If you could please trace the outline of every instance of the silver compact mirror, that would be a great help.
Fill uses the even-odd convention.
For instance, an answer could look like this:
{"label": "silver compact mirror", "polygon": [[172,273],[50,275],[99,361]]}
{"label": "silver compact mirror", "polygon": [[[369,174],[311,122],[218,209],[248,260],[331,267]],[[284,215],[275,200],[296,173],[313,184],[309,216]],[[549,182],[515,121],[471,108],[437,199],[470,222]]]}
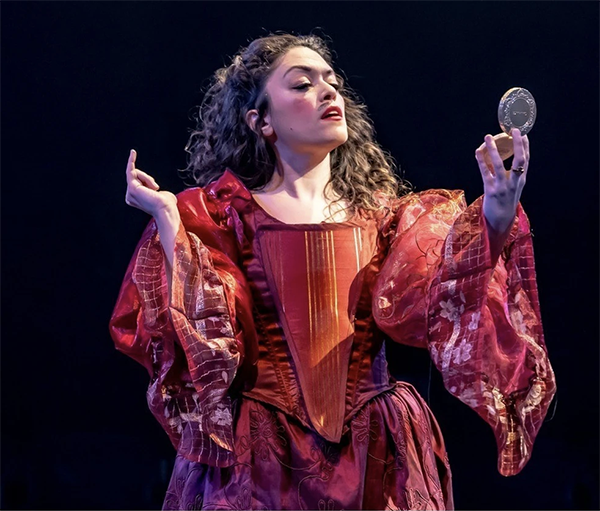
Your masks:
{"label": "silver compact mirror", "polygon": [[498,109],[498,120],[503,132],[509,135],[513,128],[518,128],[522,135],[526,135],[532,128],[535,122],[537,114],[537,110],[535,101],[531,93],[525,88],[515,87],[508,90],[501,98]]}
{"label": "silver compact mirror", "polygon": [[[537,109],[535,101],[531,93],[526,89],[519,87],[515,87],[508,90],[501,98],[498,109],[498,121],[503,132],[493,137],[497,147],[500,157],[505,160],[511,157],[514,153],[512,138],[510,135],[512,128],[518,128],[522,135],[526,135],[532,128],[535,122],[537,115]],[[484,148],[484,157],[486,162],[491,166],[491,159],[485,147]]]}

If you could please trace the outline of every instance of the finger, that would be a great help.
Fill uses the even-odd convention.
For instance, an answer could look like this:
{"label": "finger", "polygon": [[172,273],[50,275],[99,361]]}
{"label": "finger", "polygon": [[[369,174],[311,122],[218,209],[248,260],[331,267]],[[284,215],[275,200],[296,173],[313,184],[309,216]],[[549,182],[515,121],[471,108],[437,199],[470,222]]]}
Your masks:
{"label": "finger", "polygon": [[493,170],[486,160],[485,155],[485,142],[475,151],[475,157],[478,163],[481,174],[484,181],[488,181],[494,178]]}
{"label": "finger", "polygon": [[126,171],[126,177],[128,184],[133,178],[134,180],[134,174],[133,170],[135,169],[135,165],[137,154],[135,150],[131,149],[127,164]]}
{"label": "finger", "polygon": [[[519,138],[514,140],[515,157],[511,169],[511,177],[513,181],[517,182],[520,189],[524,186],[529,168],[529,143],[527,135],[521,135],[520,130],[515,130],[515,135]],[[514,172],[512,169],[516,168],[522,168],[523,172]]]}
{"label": "finger", "polygon": [[492,176],[493,174],[493,165],[490,158],[487,150],[485,141],[477,148],[476,153],[476,157],[477,155],[478,151],[486,165],[487,171],[488,169]]}
{"label": "finger", "polygon": [[148,174],[144,172],[139,169],[136,169],[135,172],[137,178],[140,182],[149,188],[156,190],[160,189],[154,178]]}
{"label": "finger", "polygon": [[522,180],[521,181],[522,186],[524,186],[527,176],[529,169],[530,163],[530,159],[529,140],[526,134],[523,138],[524,147],[525,155],[525,167]]}
{"label": "finger", "polygon": [[506,179],[506,170],[504,166],[503,162],[498,152],[496,144],[492,136],[488,134],[485,137],[485,141],[486,147],[492,163],[496,179]]}
{"label": "finger", "polygon": [[511,132],[513,140],[513,149],[514,153],[513,164],[513,168],[524,167],[526,162],[524,141],[519,129],[514,128]]}

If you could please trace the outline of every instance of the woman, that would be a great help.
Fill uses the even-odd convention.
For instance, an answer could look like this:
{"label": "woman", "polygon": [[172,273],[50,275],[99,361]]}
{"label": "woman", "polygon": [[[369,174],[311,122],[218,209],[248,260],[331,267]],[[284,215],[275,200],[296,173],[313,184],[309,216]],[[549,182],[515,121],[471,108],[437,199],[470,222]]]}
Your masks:
{"label": "woman", "polygon": [[531,456],[532,445],[556,388],[544,345],[528,220],[519,204],[529,162],[528,138],[514,130],[514,168],[507,172],[489,134],[475,154],[483,178],[484,195],[467,208],[462,191],[432,190],[416,194],[395,177],[391,161],[376,143],[367,114],[333,69],[330,54],[320,38],[277,35],[255,40],[217,73],[201,107],[198,127],[187,146],[190,156],[187,174],[198,185],[176,196],[160,189],[152,177],[136,167],[136,153],[132,150],[127,166],[127,203],[152,215],[126,273],[110,326],[117,348],[142,363],[151,375],[148,404],[178,451],[164,509],[453,509],[451,473],[440,429],[429,408],[411,385],[391,379],[387,369],[383,338],[428,349],[448,391],[473,408],[492,426],[498,442],[498,469],[504,476],[518,473]]}

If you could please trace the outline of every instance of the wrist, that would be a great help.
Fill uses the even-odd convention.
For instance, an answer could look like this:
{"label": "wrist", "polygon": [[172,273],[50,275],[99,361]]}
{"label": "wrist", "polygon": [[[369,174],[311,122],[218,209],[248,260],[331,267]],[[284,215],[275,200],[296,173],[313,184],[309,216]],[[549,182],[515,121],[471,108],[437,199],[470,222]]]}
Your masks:
{"label": "wrist", "polygon": [[511,232],[515,217],[514,215],[512,219],[499,221],[497,218],[495,225],[486,218],[486,227],[490,250],[492,266],[495,266],[501,254],[503,248]]}
{"label": "wrist", "polygon": [[482,210],[488,229],[499,235],[503,234],[512,227],[516,216],[516,204],[514,207],[504,206],[500,207],[493,202],[489,202],[488,197],[484,196],[482,206]]}
{"label": "wrist", "polygon": [[491,221],[490,219],[486,217],[486,222],[488,230],[495,236],[502,236],[508,234],[513,224],[515,219],[515,215],[511,215],[513,216],[502,218],[495,218]]}
{"label": "wrist", "polygon": [[154,212],[153,216],[158,225],[171,224],[179,221],[180,217],[178,209],[176,204],[171,205],[164,205],[160,207]]}
{"label": "wrist", "polygon": [[177,216],[179,215],[179,211],[177,208],[177,203],[176,201],[172,203],[161,204],[156,208],[152,214],[153,217],[157,220],[160,218],[167,218]]}

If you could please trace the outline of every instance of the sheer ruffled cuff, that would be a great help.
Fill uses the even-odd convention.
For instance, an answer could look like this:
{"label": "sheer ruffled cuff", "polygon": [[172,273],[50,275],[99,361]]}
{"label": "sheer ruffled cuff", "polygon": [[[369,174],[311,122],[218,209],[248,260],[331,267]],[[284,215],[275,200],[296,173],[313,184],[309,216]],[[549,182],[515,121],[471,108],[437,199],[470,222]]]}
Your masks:
{"label": "sheer ruffled cuff", "polygon": [[546,353],[540,315],[531,238],[527,217],[519,205],[516,219],[500,258],[493,269],[485,219],[481,210],[481,197],[457,218],[444,243],[439,267],[429,289],[427,307],[429,350],[449,392],[471,407],[490,424],[494,431],[498,446],[498,471],[505,476],[517,474],[530,458],[533,444],[555,391],[554,375]]}
{"label": "sheer ruffled cuff", "polygon": [[[232,462],[233,440],[233,414],[231,398],[228,391],[241,361],[240,345],[235,334],[224,282],[228,277],[225,273],[219,275],[213,265],[211,254],[195,234],[185,231],[182,224],[176,236],[171,285],[171,303],[169,301],[163,251],[157,231],[140,247],[135,262],[132,278],[139,292],[144,330],[149,333],[152,340],[147,346],[153,350],[155,379],[148,392],[148,400],[151,411],[167,431],[179,453],[192,460],[219,466],[227,466]],[[174,341],[183,349],[191,381],[184,385],[169,385],[165,381],[175,358]]]}
{"label": "sheer ruffled cuff", "polygon": [[232,396],[240,385],[251,385],[256,373],[258,350],[256,331],[253,320],[251,290],[243,272],[238,265],[240,244],[243,240],[243,227],[231,202],[234,198],[231,176],[227,173],[206,193],[202,188],[190,188],[177,195],[181,221],[175,242],[170,301],[163,249],[155,222],[151,221],[145,230],[128,266],[110,322],[110,333],[117,349],[144,365],[152,378],[147,394],[149,408],[167,433],[178,452],[190,460],[216,466],[230,466],[234,461]]}

